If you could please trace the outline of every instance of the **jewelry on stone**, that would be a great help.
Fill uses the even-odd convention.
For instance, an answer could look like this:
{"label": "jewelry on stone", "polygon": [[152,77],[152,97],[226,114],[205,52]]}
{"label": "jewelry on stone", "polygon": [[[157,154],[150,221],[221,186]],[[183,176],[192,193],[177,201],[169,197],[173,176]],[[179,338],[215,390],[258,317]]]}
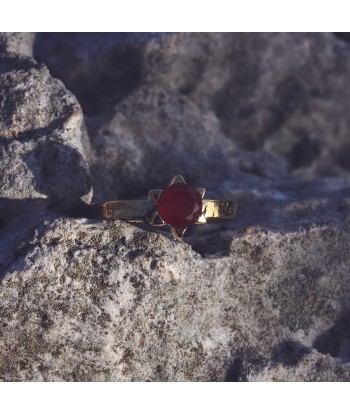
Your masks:
{"label": "jewelry on stone", "polygon": [[155,189],[149,191],[148,200],[132,200],[110,201],[97,203],[93,203],[84,207],[84,216],[92,219],[123,220],[130,222],[145,222],[153,226],[170,226],[173,236],[177,239],[182,239],[188,227],[195,224],[203,224],[232,219],[235,217],[237,210],[237,204],[235,201],[213,200],[203,199],[206,189],[202,188],[196,188],[189,186],[181,175],[177,175],[172,178],[167,188],[163,190]]}

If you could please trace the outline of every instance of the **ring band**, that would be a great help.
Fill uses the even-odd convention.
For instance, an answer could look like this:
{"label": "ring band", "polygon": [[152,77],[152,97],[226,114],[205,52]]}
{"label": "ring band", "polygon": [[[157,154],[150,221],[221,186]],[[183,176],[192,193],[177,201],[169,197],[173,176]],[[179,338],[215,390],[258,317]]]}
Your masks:
{"label": "ring band", "polygon": [[[153,208],[153,205],[150,200],[121,200],[119,201],[109,201],[97,203],[93,203],[84,207],[84,216],[88,218],[102,220],[123,220],[131,222],[147,222],[151,216]],[[211,200],[203,199],[203,209],[208,223],[224,220],[232,219],[235,217],[237,209],[237,203],[233,201]]]}
{"label": "ring band", "polygon": [[[237,212],[237,202],[226,200],[218,200],[204,199],[205,188],[193,188],[187,185],[183,177],[179,175],[173,177],[168,187],[164,190],[150,190],[148,200],[123,200],[94,203],[84,206],[81,212],[82,216],[92,219],[105,220],[124,220],[130,222],[144,222],[154,226],[159,226],[170,225],[173,236],[177,239],[181,239],[188,227],[193,224],[202,224],[234,219]],[[186,212],[182,218],[179,212],[176,218],[176,205],[178,210]]]}

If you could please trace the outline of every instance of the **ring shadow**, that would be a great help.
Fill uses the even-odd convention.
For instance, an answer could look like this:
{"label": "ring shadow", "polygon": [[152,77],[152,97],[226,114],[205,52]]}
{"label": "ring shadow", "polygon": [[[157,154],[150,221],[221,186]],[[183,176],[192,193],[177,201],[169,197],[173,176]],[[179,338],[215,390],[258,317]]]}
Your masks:
{"label": "ring shadow", "polygon": [[321,353],[324,354],[330,354],[331,356],[340,360],[344,363],[350,362],[350,310],[348,310],[337,320],[336,320],[332,327],[327,330],[319,335],[315,340],[312,346]]}
{"label": "ring shadow", "polygon": [[295,366],[306,356],[312,351],[298,342],[290,340],[283,340],[274,347],[271,354],[271,359],[268,360],[257,353],[253,351],[248,352],[244,352],[238,357],[236,357],[226,370],[225,382],[248,382],[250,373],[256,373],[263,369],[268,364],[274,366],[281,364],[287,367],[291,367]]}

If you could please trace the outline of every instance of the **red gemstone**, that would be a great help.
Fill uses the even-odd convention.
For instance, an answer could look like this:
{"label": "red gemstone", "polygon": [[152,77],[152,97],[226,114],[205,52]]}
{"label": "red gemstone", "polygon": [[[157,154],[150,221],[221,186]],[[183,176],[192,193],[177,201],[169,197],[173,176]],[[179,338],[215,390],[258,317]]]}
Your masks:
{"label": "red gemstone", "polygon": [[196,189],[184,183],[176,183],[165,189],[160,195],[158,201],[158,212],[163,221],[175,228],[183,229],[195,223],[201,215],[202,211],[202,196]]}

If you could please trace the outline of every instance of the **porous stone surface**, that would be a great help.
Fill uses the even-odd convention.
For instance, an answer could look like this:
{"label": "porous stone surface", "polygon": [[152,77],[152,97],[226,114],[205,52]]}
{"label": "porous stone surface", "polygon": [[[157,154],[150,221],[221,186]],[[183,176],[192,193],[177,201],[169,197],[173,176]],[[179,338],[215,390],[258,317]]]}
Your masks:
{"label": "porous stone surface", "polygon": [[85,36],[80,33],[74,36],[51,34],[38,35],[35,51],[38,57],[47,62],[50,68],[67,83],[76,94],[88,114],[104,113],[142,85],[147,84],[161,86],[168,91],[181,93],[202,107],[212,110],[218,117],[222,130],[240,148],[247,150],[264,150],[284,157],[288,163],[289,168],[296,176],[307,179],[322,176],[339,176],[350,175],[350,149],[348,141],[350,118],[348,109],[350,105],[349,74],[350,61],[349,44],[331,33],[180,33],[176,34],[153,35],[101,34]]}
{"label": "porous stone surface", "polygon": [[80,127],[82,120],[82,111],[76,99],[59,80],[52,78],[45,65],[36,63],[32,58],[16,54],[11,49],[0,52],[0,178],[0,219],[4,220],[28,209],[36,209],[40,206],[49,206],[54,209],[64,211],[80,204],[82,196],[89,200],[91,189],[91,180],[88,166],[84,156],[80,139]]}
{"label": "porous stone surface", "polygon": [[200,108],[188,99],[176,93],[168,93],[161,88],[150,88],[146,86],[137,90],[117,106],[109,119],[99,115],[86,118],[86,125],[91,138],[92,151],[89,160],[93,179],[95,200],[100,200],[124,197],[139,197],[147,194],[148,189],[153,188],[164,187],[174,174],[182,174],[191,182],[212,187],[223,177],[227,177],[232,161],[233,143],[222,134],[217,117],[210,111]]}
{"label": "porous stone surface", "polygon": [[288,360],[285,362],[276,364],[271,367],[266,367],[257,375],[253,375],[249,376],[249,381],[255,381],[262,382],[267,381],[282,382],[280,381],[289,382],[301,381],[304,382],[348,382],[349,380],[350,369],[349,365],[343,365],[341,362],[334,359],[329,355],[326,356],[311,350],[304,350],[304,355],[300,356],[300,361],[296,360],[290,364]]}
{"label": "porous stone surface", "polygon": [[[1,57],[4,90],[3,110],[0,120],[1,135],[0,188],[7,195],[0,200],[0,381],[350,381],[350,183],[346,163],[340,163],[333,149],[346,154],[345,138],[349,132],[347,112],[350,50],[344,41],[331,34],[99,34],[41,34],[35,42],[35,54],[76,93],[86,114],[80,133],[81,111],[76,99],[40,65],[31,58],[5,51]],[[183,242],[174,241],[167,229],[119,222],[102,222],[76,217],[79,198],[90,190],[86,157],[91,168],[96,200],[145,196],[150,188],[165,188],[173,174],[182,174],[190,185],[207,188],[207,198],[234,199],[239,203],[236,221],[190,228]],[[29,88],[34,116],[30,116],[26,95],[16,95],[15,83]],[[62,144],[62,157],[56,157],[52,149]],[[20,82],[18,76],[28,77],[31,82]],[[67,148],[75,150],[70,158]],[[7,150],[16,145],[20,150]]]}
{"label": "porous stone surface", "polygon": [[144,81],[142,58],[139,53],[150,40],[161,40],[164,34],[160,33],[37,33],[34,51],[38,60],[46,62],[54,75],[63,80],[69,89],[74,92],[83,106],[85,115],[105,114],[110,107],[126,97],[130,92],[141,86]]}
{"label": "porous stone surface", "polygon": [[35,38],[35,33],[25,32],[27,33],[19,32],[0,32],[0,51],[5,51],[14,53],[19,55],[23,55],[32,56],[33,50],[33,45]]}
{"label": "porous stone surface", "polygon": [[[93,381],[187,381],[260,380],[318,380],[350,380],[350,369],[345,351],[348,346],[346,332],[336,339],[336,348],[332,340],[318,340],[346,314],[350,287],[349,226],[338,227],[331,224],[287,232],[253,230],[242,234],[233,230],[213,233],[215,244],[226,239],[226,252],[196,253],[188,244],[175,242],[163,235],[147,231],[125,223],[102,223],[80,219],[62,219],[43,215],[29,219],[25,230],[20,219],[4,227],[0,255],[2,283],[0,294],[0,380]],[[331,353],[333,357],[304,360],[315,345],[326,354]]]}

